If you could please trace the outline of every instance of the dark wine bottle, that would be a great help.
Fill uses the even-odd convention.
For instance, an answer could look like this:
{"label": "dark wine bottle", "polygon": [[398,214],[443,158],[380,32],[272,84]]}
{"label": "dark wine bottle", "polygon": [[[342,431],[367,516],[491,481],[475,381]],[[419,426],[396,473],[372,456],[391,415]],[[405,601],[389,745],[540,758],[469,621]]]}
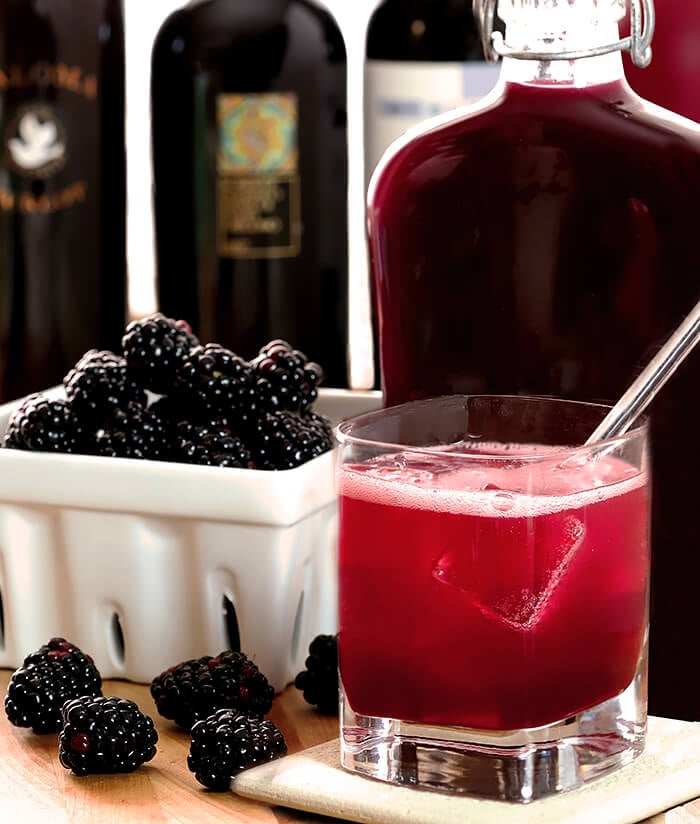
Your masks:
{"label": "dark wine bottle", "polygon": [[325,385],[347,385],[347,212],[346,51],[341,31],[331,14],[305,0],[195,0],[169,17],[158,32],[152,55],[152,134],[158,306],[165,314],[188,320],[203,341],[216,340],[249,359],[270,339],[282,337],[325,368]]}
{"label": "dark wine bottle", "polygon": [[430,117],[473,102],[486,94],[495,86],[499,71],[499,65],[486,62],[471,0],[383,0],[370,17],[366,40],[365,91],[365,171],[367,183],[385,149],[409,128]]}
{"label": "dark wine bottle", "polygon": [[0,127],[3,140],[0,161],[0,396],[4,401],[56,384],[88,348],[117,348],[126,321],[126,190],[124,130],[124,36],[122,0],[0,0]]}

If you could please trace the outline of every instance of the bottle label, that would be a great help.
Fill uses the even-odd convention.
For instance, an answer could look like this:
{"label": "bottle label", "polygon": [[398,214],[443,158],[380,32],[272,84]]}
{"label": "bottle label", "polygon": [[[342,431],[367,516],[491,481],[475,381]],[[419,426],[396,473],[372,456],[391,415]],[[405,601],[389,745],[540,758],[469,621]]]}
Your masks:
{"label": "bottle label", "polygon": [[301,221],[300,182],[298,166],[297,97],[292,93],[236,94],[225,93],[217,96],[218,151],[217,156],[218,251],[220,257],[249,258],[295,257],[299,254],[301,241]]}
{"label": "bottle label", "polygon": [[477,61],[455,62],[435,62],[367,60],[365,66],[365,167],[367,184],[373,171],[387,147],[408,129],[429,118],[472,103],[484,96],[495,86],[500,72],[500,65]]}
{"label": "bottle label", "polygon": [[[69,92],[84,98],[90,106],[98,97],[97,75],[85,72],[81,67],[39,61],[27,67],[13,64],[8,67],[0,67],[0,94],[6,118],[2,127],[3,152],[1,160],[0,211],[27,214],[46,214],[65,210],[87,201],[87,182],[84,178],[66,182],[67,163],[75,161],[76,155],[71,156],[68,133],[59,115],[60,103],[55,102],[59,92]],[[3,172],[7,170],[13,174],[12,180]]]}

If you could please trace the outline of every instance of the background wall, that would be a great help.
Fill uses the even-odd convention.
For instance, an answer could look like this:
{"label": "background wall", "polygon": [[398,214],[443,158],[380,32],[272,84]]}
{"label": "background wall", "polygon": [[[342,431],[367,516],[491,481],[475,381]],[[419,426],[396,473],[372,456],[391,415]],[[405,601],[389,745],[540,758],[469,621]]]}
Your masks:
{"label": "background wall", "polygon": [[[155,308],[153,233],[151,193],[150,138],[150,58],[153,41],[160,25],[171,12],[185,5],[184,0],[125,0],[127,94],[128,232],[129,300],[131,313],[139,315],[151,312]],[[335,16],[345,36],[348,53],[348,115],[350,224],[349,228],[350,244],[351,300],[351,325],[354,337],[350,347],[354,352],[352,371],[356,374],[352,384],[359,386],[371,379],[366,370],[371,368],[371,351],[367,352],[369,331],[369,314],[366,281],[367,274],[364,248],[362,141],[362,65],[367,18],[379,0],[318,0],[318,4],[326,6]]]}

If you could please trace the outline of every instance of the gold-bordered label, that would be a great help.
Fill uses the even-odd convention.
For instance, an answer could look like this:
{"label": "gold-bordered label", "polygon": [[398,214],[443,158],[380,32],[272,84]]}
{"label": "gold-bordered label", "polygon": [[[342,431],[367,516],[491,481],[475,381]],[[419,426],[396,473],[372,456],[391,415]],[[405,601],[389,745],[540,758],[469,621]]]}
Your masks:
{"label": "gold-bordered label", "polygon": [[218,249],[219,256],[233,258],[256,258],[293,257],[299,254],[301,237],[301,196],[298,166],[297,99],[294,93],[237,94],[219,94],[217,101],[218,150],[217,155]]}

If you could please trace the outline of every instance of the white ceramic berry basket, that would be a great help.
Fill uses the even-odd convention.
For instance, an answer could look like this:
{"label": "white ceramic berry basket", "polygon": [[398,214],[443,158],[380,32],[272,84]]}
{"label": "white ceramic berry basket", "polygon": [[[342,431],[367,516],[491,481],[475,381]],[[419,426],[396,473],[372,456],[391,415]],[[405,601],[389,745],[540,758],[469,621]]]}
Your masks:
{"label": "white ceramic berry basket", "polygon": [[[241,646],[279,691],[302,669],[309,641],[318,633],[336,631],[334,453],[327,453],[295,469],[273,472],[86,456],[33,453],[0,448],[0,667],[17,668],[26,654],[56,635],[65,636],[92,655],[104,678],[120,678],[147,683],[162,670],[182,660]],[[335,422],[380,405],[380,393],[324,389],[314,407]],[[0,434],[4,430],[15,403],[0,406]]]}

